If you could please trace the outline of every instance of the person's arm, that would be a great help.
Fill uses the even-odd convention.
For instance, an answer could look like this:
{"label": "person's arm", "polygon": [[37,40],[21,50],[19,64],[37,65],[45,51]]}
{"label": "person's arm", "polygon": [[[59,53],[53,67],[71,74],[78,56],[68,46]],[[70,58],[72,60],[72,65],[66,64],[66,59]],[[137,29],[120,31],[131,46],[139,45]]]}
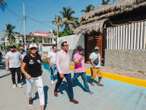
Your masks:
{"label": "person's arm", "polygon": [[7,57],[5,61],[6,70],[8,71],[9,69],[9,59]]}
{"label": "person's arm", "polygon": [[21,65],[23,61],[23,60],[22,56],[23,58],[22,54],[19,53],[19,58]]}
{"label": "person's arm", "polygon": [[26,79],[31,79],[31,76],[27,73],[26,68],[26,63],[22,62],[21,69],[22,73],[25,75]]}
{"label": "person's arm", "polygon": [[57,54],[56,62],[56,66],[58,70],[60,78],[64,78],[64,73],[63,73],[61,68],[60,65],[61,60],[60,62],[61,58],[61,54]]}
{"label": "person's arm", "polygon": [[99,65],[101,65],[101,57],[100,53],[98,53]]}
{"label": "person's arm", "polygon": [[47,59],[49,66],[51,63],[51,58],[49,56]]}
{"label": "person's arm", "polygon": [[9,61],[8,52],[5,57],[5,63],[6,69],[8,72],[9,68]]}
{"label": "person's arm", "polygon": [[49,53],[47,59],[49,66],[51,63],[51,53]]}
{"label": "person's arm", "polygon": [[78,58],[77,57],[76,53],[73,57],[73,61],[75,64],[79,64],[80,63],[80,59]]}
{"label": "person's arm", "polygon": [[92,58],[93,60],[93,56],[94,55],[90,54],[89,59],[90,64],[94,67],[94,64]]}

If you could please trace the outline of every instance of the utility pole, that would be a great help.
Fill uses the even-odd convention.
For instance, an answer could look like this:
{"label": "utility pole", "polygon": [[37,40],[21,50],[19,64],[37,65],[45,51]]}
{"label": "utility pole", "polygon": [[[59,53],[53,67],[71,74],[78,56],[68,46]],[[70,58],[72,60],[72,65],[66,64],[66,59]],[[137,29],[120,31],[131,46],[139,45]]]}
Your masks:
{"label": "utility pole", "polygon": [[24,0],[22,2],[23,14],[23,25],[24,33],[23,31],[24,35],[23,42],[25,46],[26,44],[26,18],[25,5]]}

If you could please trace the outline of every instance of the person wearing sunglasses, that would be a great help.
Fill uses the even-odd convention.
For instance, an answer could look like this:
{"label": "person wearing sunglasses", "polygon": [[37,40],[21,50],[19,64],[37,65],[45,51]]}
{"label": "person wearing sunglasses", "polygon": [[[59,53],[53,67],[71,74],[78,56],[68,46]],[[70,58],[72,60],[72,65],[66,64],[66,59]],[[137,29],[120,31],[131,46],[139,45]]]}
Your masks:
{"label": "person wearing sunglasses", "polygon": [[72,103],[76,104],[80,103],[76,100],[74,98],[72,83],[71,74],[70,66],[70,62],[69,47],[69,43],[68,45],[67,41],[63,41],[61,44],[61,49],[57,54],[56,64],[58,71],[58,79],[55,86],[54,92],[54,96],[58,96],[59,88],[64,78],[65,78],[67,82],[67,86],[69,91],[68,97],[69,95],[69,101]]}
{"label": "person wearing sunglasses", "polygon": [[41,110],[44,110],[44,103],[45,105],[44,96],[44,91],[43,87],[42,74],[41,61],[42,63],[41,57],[38,53],[37,45],[35,44],[30,44],[29,49],[29,50],[28,54],[24,57],[21,68],[22,72],[25,76],[26,77],[27,91],[27,95],[29,103],[29,105],[32,105],[33,103],[32,90],[34,82],[36,86],[37,86],[39,98]]}

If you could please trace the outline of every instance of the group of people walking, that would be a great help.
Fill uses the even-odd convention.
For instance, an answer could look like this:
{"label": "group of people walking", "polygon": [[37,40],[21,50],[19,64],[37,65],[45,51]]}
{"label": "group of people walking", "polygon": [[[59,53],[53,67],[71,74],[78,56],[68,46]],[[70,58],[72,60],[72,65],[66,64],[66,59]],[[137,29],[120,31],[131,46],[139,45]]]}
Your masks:
{"label": "group of people walking", "polygon": [[[80,102],[74,98],[73,85],[74,82],[79,82],[78,79],[79,75],[81,77],[84,83],[84,91],[89,92],[87,93],[93,94],[89,87],[88,82],[85,71],[85,61],[84,50],[81,46],[77,46],[77,47],[73,53],[72,56],[69,54],[69,45],[67,41],[63,41],[61,44],[61,50],[57,51],[57,47],[55,46],[52,47],[52,51],[48,53],[48,63],[50,68],[51,78],[52,85],[55,81],[55,76],[53,75],[57,74],[57,79],[54,90],[54,96],[58,97],[57,96],[60,91],[60,87],[63,80],[65,77],[67,84],[67,88],[70,94],[69,97],[69,101],[72,103],[77,104]],[[13,88],[17,87],[15,86],[22,87],[21,82],[21,80],[25,78],[27,87],[27,92],[28,102],[31,106],[33,103],[32,91],[34,82],[38,90],[40,105],[41,110],[45,110],[45,99],[43,85],[42,72],[43,74],[42,67],[42,62],[41,55],[39,55],[37,45],[35,44],[30,44],[28,48],[28,52],[22,55],[21,53],[17,51],[15,46],[11,47],[10,51],[6,54],[6,67],[7,71],[9,69],[11,73],[12,77]],[[89,57],[90,63],[92,65],[91,72],[91,80],[95,80],[95,71],[98,76],[98,77],[97,85],[102,86],[101,82],[102,76],[100,73],[101,58],[99,52],[99,48],[96,47]],[[74,75],[72,79],[72,70],[69,68],[72,61],[74,65]],[[16,84],[15,76],[17,74],[17,82]]]}

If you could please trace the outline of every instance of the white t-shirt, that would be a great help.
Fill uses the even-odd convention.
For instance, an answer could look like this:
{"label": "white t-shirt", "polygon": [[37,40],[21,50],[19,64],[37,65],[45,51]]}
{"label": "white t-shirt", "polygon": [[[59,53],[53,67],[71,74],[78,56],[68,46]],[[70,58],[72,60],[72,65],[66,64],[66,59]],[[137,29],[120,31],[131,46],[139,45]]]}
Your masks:
{"label": "white t-shirt", "polygon": [[97,63],[99,64],[94,66],[99,67],[101,66],[101,58],[99,53],[93,52],[92,52],[89,57],[92,63],[94,62],[94,60],[98,58],[99,63]]}
{"label": "white t-shirt", "polygon": [[57,53],[56,53],[52,51],[48,53],[48,58],[50,58],[50,63],[52,64],[56,64],[56,61]]}
{"label": "white t-shirt", "polygon": [[6,55],[5,58],[8,60],[9,64],[9,68],[16,68],[20,67],[21,63],[21,56],[20,52],[15,51],[17,52],[13,52],[9,51]]}
{"label": "white t-shirt", "polygon": [[26,52],[23,52],[21,55],[21,59],[23,60],[26,55]]}

